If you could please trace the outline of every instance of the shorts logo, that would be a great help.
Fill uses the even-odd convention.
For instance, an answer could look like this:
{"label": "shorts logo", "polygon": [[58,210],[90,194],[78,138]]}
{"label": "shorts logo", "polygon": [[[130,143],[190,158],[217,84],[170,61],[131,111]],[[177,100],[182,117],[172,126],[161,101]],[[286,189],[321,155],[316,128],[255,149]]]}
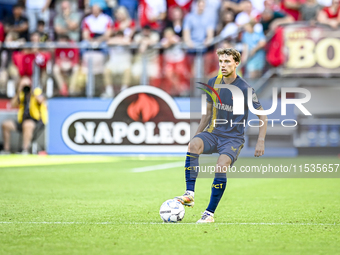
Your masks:
{"label": "shorts logo", "polygon": [[234,151],[238,150],[232,146],[231,147],[232,151],[236,152]]}

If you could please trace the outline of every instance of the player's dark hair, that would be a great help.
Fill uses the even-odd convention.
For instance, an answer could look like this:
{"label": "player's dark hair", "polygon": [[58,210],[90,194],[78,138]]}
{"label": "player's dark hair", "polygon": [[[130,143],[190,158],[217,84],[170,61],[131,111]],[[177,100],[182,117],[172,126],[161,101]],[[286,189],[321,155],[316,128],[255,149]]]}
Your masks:
{"label": "player's dark hair", "polygon": [[223,55],[225,54],[233,57],[234,61],[240,63],[241,58],[241,54],[236,49],[230,48],[218,48],[216,52],[218,56]]}

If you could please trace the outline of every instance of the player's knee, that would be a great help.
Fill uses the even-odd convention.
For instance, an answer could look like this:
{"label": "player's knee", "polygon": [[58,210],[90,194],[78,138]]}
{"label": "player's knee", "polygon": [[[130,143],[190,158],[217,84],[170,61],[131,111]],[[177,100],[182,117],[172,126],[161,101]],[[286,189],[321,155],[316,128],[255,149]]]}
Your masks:
{"label": "player's knee", "polygon": [[202,152],[202,147],[199,142],[198,142],[194,140],[193,140],[189,143],[188,147],[188,151],[192,153],[201,154]]}
{"label": "player's knee", "polygon": [[228,156],[228,158],[221,160],[219,160],[217,164],[217,168],[216,172],[219,173],[223,173],[227,172],[228,167],[230,166],[232,162],[231,161],[231,160]]}

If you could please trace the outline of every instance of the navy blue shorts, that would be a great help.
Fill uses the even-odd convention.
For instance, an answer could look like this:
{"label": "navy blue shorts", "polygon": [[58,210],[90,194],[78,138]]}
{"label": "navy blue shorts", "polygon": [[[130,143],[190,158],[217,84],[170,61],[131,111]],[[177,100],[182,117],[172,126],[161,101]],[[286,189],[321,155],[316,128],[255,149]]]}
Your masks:
{"label": "navy blue shorts", "polygon": [[240,152],[244,145],[244,141],[243,139],[235,138],[227,138],[216,135],[205,131],[200,133],[193,138],[197,137],[203,140],[204,145],[203,154],[209,154],[216,153],[228,155],[231,159],[232,162],[230,166],[232,166],[237,159]]}

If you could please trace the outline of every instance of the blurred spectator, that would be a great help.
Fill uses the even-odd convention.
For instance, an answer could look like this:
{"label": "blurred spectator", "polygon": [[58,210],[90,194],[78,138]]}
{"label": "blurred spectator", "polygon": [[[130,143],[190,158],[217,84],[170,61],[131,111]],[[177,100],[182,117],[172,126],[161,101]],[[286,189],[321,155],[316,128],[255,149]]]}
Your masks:
{"label": "blurred spectator", "polygon": [[[281,1],[279,0],[265,0],[264,3],[264,9],[270,9],[274,11],[279,12],[281,11]],[[263,12],[262,10],[261,13]]]}
{"label": "blurred spectator", "polygon": [[112,13],[113,1],[109,0],[84,0],[85,2],[85,7],[87,10],[91,10],[91,8],[95,5],[99,6],[103,13],[109,16],[110,17],[112,17]]}
{"label": "blurred spectator", "polygon": [[165,80],[162,84],[163,88],[167,92],[172,95],[182,95],[188,92],[190,83],[189,78],[189,70],[187,64],[185,60],[185,53],[181,47],[178,43],[180,42],[180,37],[176,35],[172,28],[166,28],[164,32],[164,36],[161,41],[161,46],[165,49],[163,55],[163,61]]}
{"label": "blurred spectator", "polygon": [[137,17],[138,2],[138,0],[118,0],[118,5],[121,6],[125,7],[128,11],[129,15],[132,19],[136,19]]}
{"label": "blurred spectator", "polygon": [[109,39],[110,35],[111,35],[112,23],[112,19],[107,15],[103,13],[99,5],[93,5],[92,8],[92,14],[86,17],[83,22],[83,30],[82,34],[83,36],[83,40],[90,42],[97,42],[99,43],[104,42]]}
{"label": "blurred spectator", "polygon": [[135,21],[131,19],[128,12],[126,8],[121,6],[122,7],[118,7],[115,12],[115,21],[113,27],[114,32],[116,32],[121,31],[124,35],[125,36],[132,38],[133,35],[135,31]]}
{"label": "blurred spectator", "polygon": [[29,27],[29,32],[31,33],[37,30],[37,24],[38,20],[43,20],[47,26],[45,28],[46,30],[49,24],[49,6],[52,0],[25,0],[26,6],[26,14],[28,19]]}
{"label": "blurred spectator", "polygon": [[176,6],[174,7],[172,7],[169,11],[168,20],[166,26],[167,27],[172,28],[176,35],[182,38],[183,28],[183,12],[181,8]]}
{"label": "blurred spectator", "polygon": [[[250,2],[252,6],[252,10],[255,10],[258,14],[262,13],[265,8],[265,2],[267,1],[268,3],[268,0],[248,0],[244,1],[243,0],[239,1],[235,1],[227,0],[228,1],[224,1],[222,5],[222,11],[226,10],[227,9],[231,10],[236,14],[237,14],[246,10],[247,8],[248,3],[245,2]],[[275,1],[273,0],[269,0],[270,1]],[[281,0],[276,0],[279,1]]]}
{"label": "blurred spectator", "polygon": [[4,26],[2,22],[0,22],[0,45],[4,42],[5,38],[5,30]]}
{"label": "blurred spectator", "polygon": [[160,31],[162,27],[162,22],[165,20],[166,16],[166,0],[140,0],[139,9],[139,18],[141,27],[148,26],[152,29]]}
{"label": "blurred spectator", "polygon": [[191,6],[193,2],[193,0],[167,0],[167,5],[169,12],[171,8],[178,7],[182,10],[182,11],[184,14],[188,14],[186,13],[190,12]]}
{"label": "blurred spectator", "polygon": [[266,35],[269,31],[274,31],[276,27],[282,24],[290,23],[293,22],[294,19],[291,17],[279,12],[274,11],[270,9],[266,8],[262,14],[261,17],[261,22],[263,29],[263,31]]}
{"label": "blurred spectator", "polygon": [[28,27],[29,27],[27,18],[23,16],[23,6],[19,5],[15,5],[13,8],[13,15],[9,16],[5,22],[5,32],[16,38],[21,39],[28,40]]}
{"label": "blurred spectator", "polygon": [[238,35],[238,27],[234,22],[234,13],[231,11],[225,11],[222,15],[222,17],[217,29],[217,33],[223,38],[231,37],[232,39],[236,39],[236,38]]}
{"label": "blurred spectator", "polygon": [[[0,52],[0,94],[5,94],[8,77],[7,70],[7,59],[8,59],[7,55],[7,51],[3,50],[1,51]],[[3,24],[0,21],[0,46],[1,46],[5,39],[5,32]],[[3,58],[3,55],[5,55],[6,59]]]}
{"label": "blurred spectator", "polygon": [[252,21],[244,26],[245,30],[242,36],[242,41],[244,45],[244,49],[242,53],[242,57],[243,57],[242,61],[246,62],[246,70],[248,78],[258,78],[261,76],[265,63],[265,52],[263,48],[266,44],[266,39],[262,31],[257,33],[254,29],[256,22]]}
{"label": "blurred spectator", "polygon": [[[213,25],[213,27],[214,31],[218,23],[219,15],[219,11],[221,7],[221,0],[203,0],[205,3],[204,13],[205,17],[209,17],[209,20],[210,18]],[[193,4],[192,6],[191,13],[197,13],[198,11],[198,6],[197,4]]]}
{"label": "blurred spectator", "polygon": [[139,45],[138,52],[135,56],[134,62],[131,71],[134,84],[140,84],[141,77],[144,70],[143,67],[143,57],[145,58],[146,64],[145,69],[146,67],[146,73],[150,79],[150,84],[157,86],[158,84],[158,80],[160,72],[159,59],[159,51],[151,47],[155,46],[159,42],[160,38],[159,34],[155,31],[152,31],[149,26],[145,26],[140,33],[136,34],[133,40],[133,42]]}
{"label": "blurred spectator", "polygon": [[[0,87],[2,88],[2,92],[6,90],[8,81],[12,79],[15,85],[19,80],[19,75],[17,69],[13,64],[11,61],[13,50],[14,49],[3,48],[1,51],[0,60],[1,58],[0,75]],[[26,40],[25,38],[19,39],[19,33],[15,32],[8,32],[4,40],[7,43],[12,44],[10,43],[14,43],[16,44],[20,42],[24,42]],[[1,36],[1,41],[3,41],[3,37],[5,36],[5,30],[4,26],[0,26]]]}
{"label": "blurred spectator", "polygon": [[[95,84],[99,84],[101,85],[95,87],[93,93],[98,96],[101,94],[103,87],[104,83],[103,78],[103,71],[105,67],[105,64],[106,56],[102,51],[92,50],[84,52],[81,59],[81,66],[80,70],[77,75],[77,87],[85,87],[86,82],[90,82],[92,80]],[[113,96],[114,95],[110,96],[112,98]]]}
{"label": "blurred spectator", "polygon": [[332,4],[332,0],[317,0],[318,4],[324,7],[330,7]]}
{"label": "blurred spectator", "polygon": [[105,92],[101,97],[113,97],[114,93],[113,86],[115,85],[119,85],[121,91],[125,89],[130,85],[131,81],[131,72],[132,56],[129,48],[125,47],[130,45],[131,41],[130,37],[125,37],[122,31],[118,31],[115,36],[109,39],[108,44],[114,46],[110,48],[109,53],[109,59],[105,66],[104,74]]}
{"label": "blurred spectator", "polygon": [[46,33],[44,27],[45,29],[45,22],[43,20],[39,20],[38,22],[37,31],[39,34],[40,38],[40,42],[47,42],[49,38],[48,33]]}
{"label": "blurred spectator", "polygon": [[300,14],[300,9],[301,5],[305,3],[306,0],[282,0],[281,3],[281,7],[282,11],[283,11],[287,14],[294,18],[295,21],[299,20]]}
{"label": "blurred spectator", "polygon": [[235,14],[239,13],[243,11],[243,6],[242,4],[243,0],[237,1],[227,0],[222,3],[222,13],[227,10],[229,10],[235,13]]}
{"label": "blurred spectator", "polygon": [[[11,66],[11,74],[13,78],[13,76],[22,77],[27,76],[31,77],[33,75],[34,65],[35,63],[40,73],[40,82],[44,88],[46,84],[47,76],[46,68],[47,64],[51,58],[50,52],[44,51],[38,48],[37,46],[33,45],[32,48],[21,50],[23,51],[14,52],[12,56],[12,61],[15,66]],[[40,37],[38,32],[33,32],[30,37],[30,40],[33,44],[38,44],[40,41]]]}
{"label": "blurred spectator", "polygon": [[0,21],[6,20],[8,17],[12,15],[12,10],[14,6],[18,3],[18,0],[0,0]]}
{"label": "blurred spectator", "polygon": [[184,41],[189,48],[194,48],[199,46],[203,44],[203,45],[208,46],[212,41],[214,33],[214,21],[208,16],[204,15],[205,5],[205,0],[197,0],[197,13],[190,13],[185,16],[184,20],[183,33]]}
{"label": "blurred spectator", "polygon": [[57,36],[57,37],[63,34],[63,35],[67,35],[71,40],[77,42],[80,38],[79,30],[81,18],[80,14],[74,11],[72,11],[70,2],[68,1],[63,1],[60,6],[61,10],[54,19],[54,29]]}
{"label": "blurred spectator", "polygon": [[[257,10],[253,9],[252,3],[250,1],[246,0],[247,1],[243,1],[242,4],[243,11],[236,15],[235,23],[240,27],[243,27],[244,25],[249,23],[250,21],[257,20],[257,19],[260,14]],[[255,31],[261,31],[262,29],[262,27],[257,25],[255,27]]]}
{"label": "blurred spectator", "polygon": [[4,145],[4,150],[0,153],[5,154],[10,154],[10,139],[11,131],[17,131],[22,132],[22,154],[27,154],[33,137],[34,130],[42,126],[47,123],[47,110],[44,97],[40,88],[33,89],[31,80],[27,77],[23,77],[20,82],[16,95],[12,98],[11,103],[11,107],[19,107],[18,118],[16,122],[12,120],[5,120],[2,124],[2,129]]}
{"label": "blurred spectator", "polygon": [[227,0],[224,2],[229,2],[237,4],[239,4],[244,0]]}
{"label": "blurred spectator", "polygon": [[[55,50],[55,63],[53,67],[53,72],[59,91],[60,95],[67,96],[68,94],[73,95],[79,95],[82,88],[77,87],[77,76],[79,69],[79,50],[74,48],[60,48]],[[70,39],[67,35],[60,35],[58,38],[58,42],[67,46],[71,44]]]}
{"label": "blurred spectator", "polygon": [[340,0],[333,0],[332,3],[333,4],[329,7],[325,7],[319,12],[317,20],[321,23],[326,24],[332,27],[333,28],[338,28],[338,27],[340,23],[339,16],[340,6],[339,4]]}
{"label": "blurred spectator", "polygon": [[301,15],[301,19],[307,21],[316,21],[316,19],[318,15],[319,11],[323,8],[315,1],[317,0],[308,0],[303,4],[301,5],[300,10]]}
{"label": "blurred spectator", "polygon": [[264,2],[266,1],[264,0],[251,0],[251,2],[253,7],[259,14],[263,12],[265,8]]}

